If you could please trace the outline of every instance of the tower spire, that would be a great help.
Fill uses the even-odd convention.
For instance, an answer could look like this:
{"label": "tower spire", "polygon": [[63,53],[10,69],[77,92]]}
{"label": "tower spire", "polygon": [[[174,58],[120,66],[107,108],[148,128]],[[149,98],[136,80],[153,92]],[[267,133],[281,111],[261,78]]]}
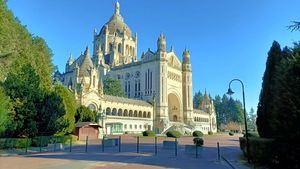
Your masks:
{"label": "tower spire", "polygon": [[118,1],[115,3],[115,14],[118,15],[120,14],[120,5]]}

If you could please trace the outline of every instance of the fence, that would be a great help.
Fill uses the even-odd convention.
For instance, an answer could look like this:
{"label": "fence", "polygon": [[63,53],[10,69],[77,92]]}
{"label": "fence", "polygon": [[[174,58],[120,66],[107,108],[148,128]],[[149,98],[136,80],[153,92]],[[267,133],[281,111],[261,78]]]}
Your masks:
{"label": "fence", "polygon": [[[78,141],[74,138],[69,136],[43,136],[31,138],[0,138],[0,149],[1,149],[9,153],[25,154],[47,152],[76,152],[80,153],[84,152],[113,153],[125,152],[145,154],[172,156],[186,155],[188,156],[197,158],[206,156],[202,152],[204,148],[195,146],[193,142],[193,137],[170,138],[162,136],[150,137],[123,135],[121,136],[108,136],[103,139],[89,139],[87,136],[86,139],[82,141]],[[214,149],[208,151],[213,151],[208,158],[214,158],[219,161],[223,159],[223,155],[227,155],[226,153],[226,149],[222,150],[222,155],[219,147],[219,142]]]}

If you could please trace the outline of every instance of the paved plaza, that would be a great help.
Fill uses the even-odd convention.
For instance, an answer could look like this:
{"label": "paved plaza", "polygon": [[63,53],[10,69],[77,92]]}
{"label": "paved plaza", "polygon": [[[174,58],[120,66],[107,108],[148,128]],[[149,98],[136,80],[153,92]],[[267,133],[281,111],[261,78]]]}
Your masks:
{"label": "paved plaza", "polygon": [[174,168],[190,169],[203,168],[211,168],[222,169],[233,168],[223,160],[218,161],[217,148],[217,142],[221,143],[220,144],[221,155],[227,159],[235,168],[250,168],[246,166],[239,148],[238,136],[230,136],[223,134],[218,134],[210,136],[204,136],[204,146],[196,159],[196,154],[187,154],[184,150],[184,145],[188,144],[192,144],[192,137],[185,137],[178,139],[178,146],[177,157],[175,154],[175,149],[163,149],[162,144],[162,140],[171,140],[173,139],[161,137],[158,140],[157,156],[155,153],[154,139],[141,137],[140,140],[139,153],[137,153],[136,138],[132,136],[122,136],[122,140],[121,153],[118,147],[105,147],[105,151],[103,153],[101,144],[97,143],[101,141],[90,141],[87,151],[85,153],[85,144],[81,145],[74,145],[71,152],[66,151],[46,152],[39,153],[33,152],[23,155],[3,154],[0,158],[0,169],[7,169],[57,169],[61,168],[66,169],[117,169],[115,168],[130,169],[134,168],[145,169]]}

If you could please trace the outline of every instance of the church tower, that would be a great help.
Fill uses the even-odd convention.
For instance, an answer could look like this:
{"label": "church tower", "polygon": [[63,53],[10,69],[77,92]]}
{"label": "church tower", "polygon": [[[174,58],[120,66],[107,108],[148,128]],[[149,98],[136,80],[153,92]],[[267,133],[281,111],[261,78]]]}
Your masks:
{"label": "church tower", "polygon": [[160,35],[157,41],[157,50],[156,54],[159,61],[159,77],[158,75],[159,80],[156,81],[160,84],[157,84],[157,90],[158,92],[156,96],[156,101],[157,105],[156,108],[155,125],[157,129],[156,132],[161,133],[164,128],[167,127],[168,119],[168,103],[167,86],[168,76],[167,78],[168,66],[167,58],[166,45],[166,40],[162,33]]}
{"label": "church tower", "polygon": [[124,21],[124,20],[120,13],[120,4],[116,1],[114,13],[108,22],[103,26],[98,34],[96,30],[94,32],[94,52],[93,54],[94,58],[100,58],[98,50],[102,51],[104,63],[112,67],[120,65],[127,64],[137,61],[137,34],[133,35],[131,30]]}
{"label": "church tower", "polygon": [[193,112],[193,108],[192,89],[192,69],[190,61],[190,55],[189,51],[185,49],[182,56],[182,83],[183,103],[184,121],[185,123],[190,124],[193,120],[192,114]]}

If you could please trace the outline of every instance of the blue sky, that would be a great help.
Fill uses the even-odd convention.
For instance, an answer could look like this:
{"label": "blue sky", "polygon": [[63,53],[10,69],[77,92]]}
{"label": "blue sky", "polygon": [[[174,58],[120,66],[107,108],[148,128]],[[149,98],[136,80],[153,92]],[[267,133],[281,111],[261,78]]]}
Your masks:
{"label": "blue sky", "polygon": [[[234,78],[239,78],[245,82],[246,104],[247,110],[251,107],[256,108],[260,91],[267,53],[273,41],[277,40],[282,46],[291,46],[293,42],[299,40],[299,32],[290,32],[286,27],[293,20],[300,20],[299,8],[300,0],[187,0],[183,1],[175,0],[125,0],[119,0],[121,13],[131,30],[138,33],[138,57],[149,48],[156,51],[156,41],[160,31],[166,36],[168,49],[172,44],[180,60],[185,46],[190,50],[193,72],[193,92],[207,90],[213,96],[217,94],[223,95],[227,90],[229,81]],[[88,45],[92,48],[93,28],[100,30],[113,13],[115,0],[42,0],[9,0],[8,6],[19,19],[29,30],[33,34],[44,38],[53,52],[53,62],[62,72],[70,51],[76,58]],[[232,97],[241,99],[241,92],[239,83],[233,83],[232,87],[237,93]]]}

